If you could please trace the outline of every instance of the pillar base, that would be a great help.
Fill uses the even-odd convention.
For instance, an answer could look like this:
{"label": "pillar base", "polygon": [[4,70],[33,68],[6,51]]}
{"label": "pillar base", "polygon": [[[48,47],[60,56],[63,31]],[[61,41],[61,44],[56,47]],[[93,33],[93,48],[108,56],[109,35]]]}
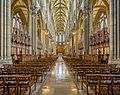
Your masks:
{"label": "pillar base", "polygon": [[116,67],[120,67],[120,59],[118,60],[109,60],[108,64],[110,64]]}

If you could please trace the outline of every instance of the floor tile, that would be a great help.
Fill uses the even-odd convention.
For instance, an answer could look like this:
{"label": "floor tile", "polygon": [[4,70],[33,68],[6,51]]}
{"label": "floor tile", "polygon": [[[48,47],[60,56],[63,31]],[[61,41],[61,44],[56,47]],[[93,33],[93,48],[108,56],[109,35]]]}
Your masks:
{"label": "floor tile", "polygon": [[65,65],[64,61],[61,56],[60,56],[56,62],[56,64],[50,75],[49,79],[47,79],[44,86],[43,86],[41,95],[78,95],[78,92],[76,87],[73,81],[70,76],[68,71]]}

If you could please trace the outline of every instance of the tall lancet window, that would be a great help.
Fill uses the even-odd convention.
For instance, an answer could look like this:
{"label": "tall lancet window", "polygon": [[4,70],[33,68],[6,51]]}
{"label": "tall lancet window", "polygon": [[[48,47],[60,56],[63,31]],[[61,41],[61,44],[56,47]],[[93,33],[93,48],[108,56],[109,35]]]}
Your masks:
{"label": "tall lancet window", "polygon": [[63,35],[63,42],[65,42],[65,35]]}
{"label": "tall lancet window", "polygon": [[63,35],[59,34],[59,42],[62,42],[62,36]]}
{"label": "tall lancet window", "polygon": [[12,22],[13,24],[12,25],[13,29],[11,38],[12,44],[12,54],[22,54],[20,53],[25,54],[29,53],[29,49],[28,48],[30,45],[30,37],[27,31],[27,27],[25,26],[27,26],[24,20],[26,18],[23,18],[24,16],[23,17],[19,14],[21,13],[16,13],[13,17]]}
{"label": "tall lancet window", "polygon": [[56,35],[56,42],[58,42],[58,35]]}
{"label": "tall lancet window", "polygon": [[13,20],[13,28],[23,31],[24,25],[23,27],[23,23],[19,14],[17,13],[18,14],[14,15]]}
{"label": "tall lancet window", "polygon": [[107,15],[105,13],[101,13],[98,23],[98,26],[101,31],[103,28],[107,28],[108,26],[108,22]]}

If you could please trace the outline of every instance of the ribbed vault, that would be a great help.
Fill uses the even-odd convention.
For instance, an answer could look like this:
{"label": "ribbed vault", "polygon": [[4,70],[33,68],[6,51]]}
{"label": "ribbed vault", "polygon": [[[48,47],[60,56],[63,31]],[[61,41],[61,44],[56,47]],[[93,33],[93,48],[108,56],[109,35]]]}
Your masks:
{"label": "ribbed vault", "polygon": [[56,31],[57,32],[64,33],[65,31],[65,27],[67,23],[68,16],[68,12],[69,8],[68,0],[50,0],[52,4],[52,10],[54,22],[55,27]]}

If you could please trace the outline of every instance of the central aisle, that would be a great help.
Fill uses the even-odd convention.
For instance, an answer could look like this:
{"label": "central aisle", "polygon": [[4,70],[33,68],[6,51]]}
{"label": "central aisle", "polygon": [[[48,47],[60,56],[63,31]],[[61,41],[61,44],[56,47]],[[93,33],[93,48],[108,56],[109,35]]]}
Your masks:
{"label": "central aisle", "polygon": [[40,95],[78,95],[77,89],[71,78],[65,65],[64,61],[60,55],[56,62],[56,65],[51,73],[49,78],[46,80],[45,84],[42,89],[42,94]]}

